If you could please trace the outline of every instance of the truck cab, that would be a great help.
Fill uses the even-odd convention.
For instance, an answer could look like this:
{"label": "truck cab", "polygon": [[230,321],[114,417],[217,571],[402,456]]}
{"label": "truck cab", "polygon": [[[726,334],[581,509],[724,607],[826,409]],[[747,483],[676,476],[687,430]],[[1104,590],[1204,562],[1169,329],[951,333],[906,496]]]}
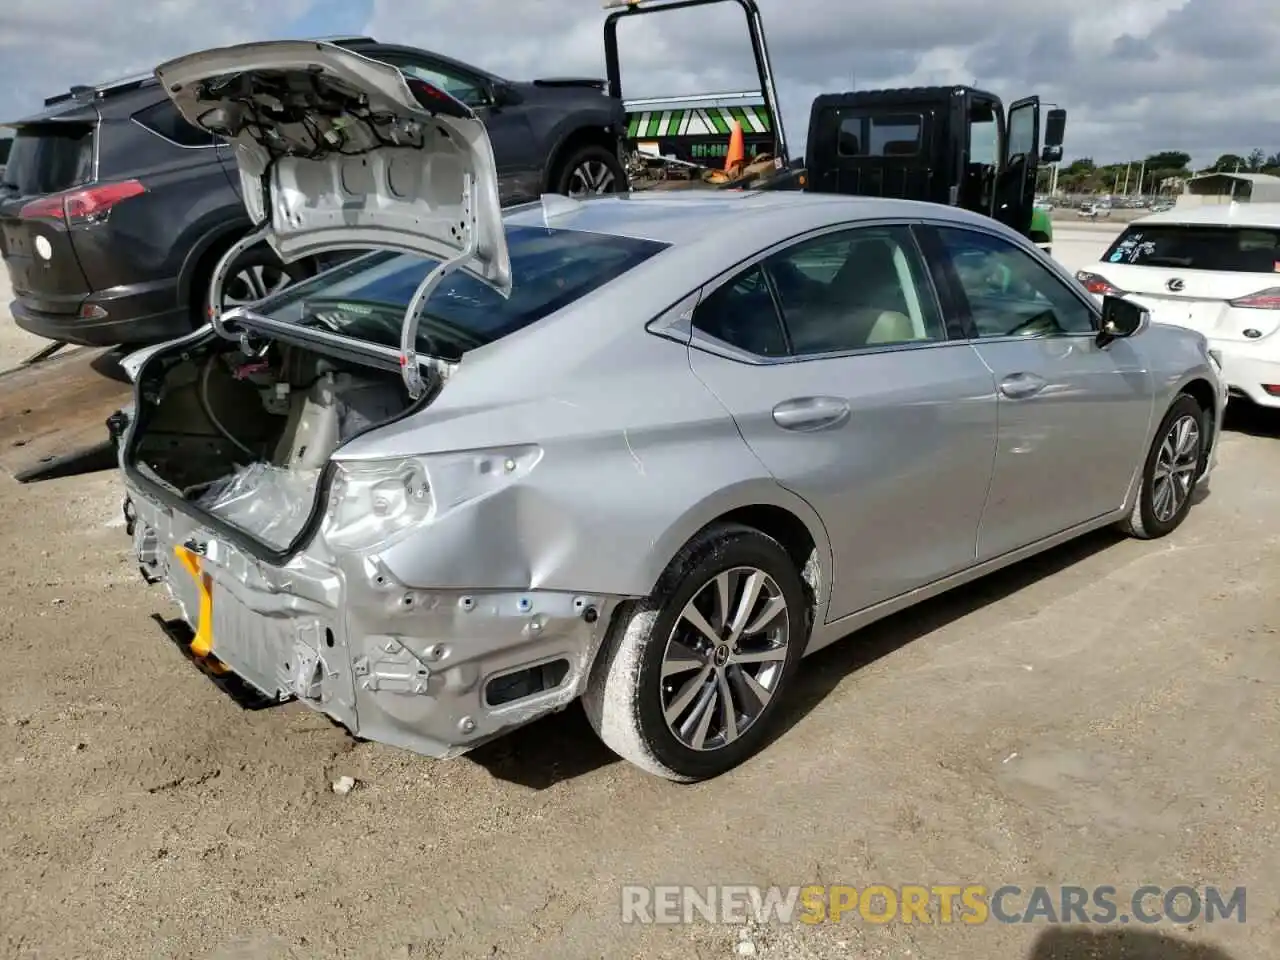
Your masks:
{"label": "truck cab", "polygon": [[1046,248],[1052,240],[1048,214],[1034,205],[1038,163],[1060,160],[1066,111],[1053,108],[1043,118],[1039,97],[1020,99],[1006,108],[996,95],[967,86],[889,89],[818,95],[811,107],[806,153],[807,189],[812,191],[902,198],[963,207],[1005,223]]}
{"label": "truck cab", "polygon": [[[637,155],[661,158],[679,167],[714,166],[726,155],[734,119],[743,127],[746,158],[772,156],[774,174],[751,182],[752,189],[790,189],[911,199],[964,207],[1005,223],[1048,251],[1052,237],[1050,215],[1034,203],[1038,165],[1061,160],[1066,111],[1056,107],[1043,114],[1039,97],[1023,98],[1006,107],[996,95],[968,86],[889,89],[821,94],[812,103],[804,163],[790,158],[762,21],[756,0],[608,0],[604,39],[610,93],[625,102],[629,115],[629,138]],[[727,2],[742,9],[759,82],[758,92],[625,100],[622,88],[617,24],[632,17]]]}

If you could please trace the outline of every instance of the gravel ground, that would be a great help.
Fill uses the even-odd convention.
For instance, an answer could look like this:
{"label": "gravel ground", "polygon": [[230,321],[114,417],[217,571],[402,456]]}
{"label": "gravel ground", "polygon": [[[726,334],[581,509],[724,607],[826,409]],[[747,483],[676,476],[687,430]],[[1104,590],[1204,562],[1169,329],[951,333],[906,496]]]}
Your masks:
{"label": "gravel ground", "polygon": [[[806,661],[777,742],[738,771],[705,785],[676,787],[615,760],[596,741],[576,708],[455,761],[435,762],[350,737],[299,706],[242,712],[183,659],[148,617],[170,610],[158,588],[144,588],[126,548],[115,479],[107,474],[28,486],[0,483],[0,733],[0,955],[16,957],[304,957],[939,958],[943,960],[1249,960],[1280,955],[1280,770],[1280,646],[1280,422],[1235,415],[1211,489],[1175,536],[1149,544],[1100,533],[882,623]],[[620,923],[620,884],[873,884],[978,884],[1248,885],[1248,923],[1092,929],[997,925],[629,926]],[[1059,255],[1090,259],[1099,238],[1061,238]],[[343,775],[357,782],[346,796],[330,788]]]}

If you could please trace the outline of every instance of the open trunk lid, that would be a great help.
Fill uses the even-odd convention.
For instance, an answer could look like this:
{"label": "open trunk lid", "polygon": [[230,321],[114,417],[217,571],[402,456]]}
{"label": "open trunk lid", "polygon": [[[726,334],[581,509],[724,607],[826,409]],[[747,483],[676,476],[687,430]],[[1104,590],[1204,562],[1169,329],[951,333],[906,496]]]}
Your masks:
{"label": "open trunk lid", "polygon": [[[441,89],[386,64],[329,43],[313,41],[268,41],[207,50],[160,64],[155,73],[186,120],[229,141],[238,159],[244,204],[262,236],[286,262],[331,251],[381,248],[422,255],[439,261],[405,313],[400,364],[411,396],[423,391],[414,345],[418,310],[441,279],[459,269],[509,295],[513,281],[500,207],[496,163],[485,127],[472,110]],[[214,274],[218,284],[230,253]]]}
{"label": "open trunk lid", "polygon": [[500,288],[510,288],[510,268],[504,241],[493,150],[483,124],[470,109],[445,92],[391,66],[326,42],[272,41],[207,50],[163,63],[155,72],[186,120],[231,142],[239,163],[244,201],[254,223],[270,226],[269,242],[288,261],[335,249],[390,248],[448,261],[475,247],[464,268]]}

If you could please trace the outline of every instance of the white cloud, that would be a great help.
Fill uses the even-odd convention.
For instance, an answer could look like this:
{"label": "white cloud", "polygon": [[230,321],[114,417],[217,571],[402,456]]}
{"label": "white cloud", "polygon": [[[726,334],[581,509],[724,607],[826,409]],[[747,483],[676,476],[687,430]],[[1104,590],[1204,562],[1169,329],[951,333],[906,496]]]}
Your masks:
{"label": "white cloud", "polygon": [[[1280,91],[1280,19],[1271,0],[1084,0],[1068,5],[1040,5],[1018,0],[899,0],[894,4],[855,4],[845,0],[760,0],[791,140],[803,141],[809,101],[817,92],[877,86],[976,83],[1008,99],[1034,92],[1069,109],[1067,156],[1092,155],[1100,161],[1126,159],[1162,149],[1185,149],[1205,163],[1221,152],[1280,151],[1280,117],[1272,107]],[[367,0],[366,4],[313,0],[153,0],[149,5],[112,0],[0,0],[0,117],[14,118],[70,84],[128,73],[188,50],[258,37],[294,36],[303,23],[314,34],[364,29],[380,38],[426,47],[516,78],[602,72],[602,11],[598,0]],[[754,87],[744,24],[737,5],[723,5],[627,21],[622,30],[625,91],[632,96]]]}

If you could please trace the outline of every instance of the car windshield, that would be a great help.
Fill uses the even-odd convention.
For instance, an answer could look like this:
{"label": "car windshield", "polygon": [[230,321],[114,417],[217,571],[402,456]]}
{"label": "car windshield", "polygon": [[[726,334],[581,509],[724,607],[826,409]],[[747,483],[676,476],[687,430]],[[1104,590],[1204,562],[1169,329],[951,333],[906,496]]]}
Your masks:
{"label": "car windshield", "polygon": [[1127,228],[1104,255],[1104,260],[1111,263],[1145,266],[1163,266],[1202,270],[1273,274],[1280,270],[1280,228],[1164,224],[1145,226],[1136,224]]}
{"label": "car windshield", "polygon": [[[460,272],[446,277],[433,292],[423,308],[417,343],[418,352],[456,361],[466,351],[488,344],[542,319],[612,281],[665,248],[665,244],[644,239],[526,226],[507,226],[506,235],[514,280],[511,296],[506,299],[480,281]],[[438,262],[414,255],[383,251],[364,256],[281,292],[254,308],[265,316],[398,348],[404,313],[419,284]]]}

